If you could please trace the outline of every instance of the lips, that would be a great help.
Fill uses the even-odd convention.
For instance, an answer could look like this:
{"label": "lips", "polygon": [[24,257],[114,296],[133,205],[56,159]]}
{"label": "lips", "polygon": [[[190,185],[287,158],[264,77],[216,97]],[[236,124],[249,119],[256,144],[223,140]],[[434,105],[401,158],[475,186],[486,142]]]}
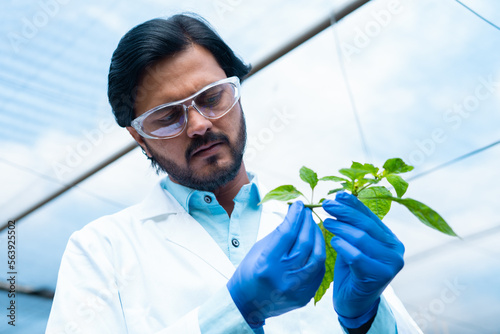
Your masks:
{"label": "lips", "polygon": [[197,157],[204,157],[209,156],[217,152],[223,146],[220,144],[226,144],[230,147],[228,137],[222,133],[216,133],[212,131],[207,131],[204,136],[195,136],[192,140],[185,152],[185,158],[188,163],[192,158]]}
{"label": "lips", "polygon": [[223,141],[214,141],[201,146],[196,149],[192,152],[191,157],[193,157],[196,155],[203,154],[201,153],[207,152],[219,145],[223,143]]}

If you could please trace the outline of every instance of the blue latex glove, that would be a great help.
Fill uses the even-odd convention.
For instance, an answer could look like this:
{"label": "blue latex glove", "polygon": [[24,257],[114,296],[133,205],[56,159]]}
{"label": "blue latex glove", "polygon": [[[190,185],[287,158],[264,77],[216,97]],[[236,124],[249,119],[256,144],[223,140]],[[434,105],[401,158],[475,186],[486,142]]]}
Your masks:
{"label": "blue latex glove", "polygon": [[404,246],[391,231],[376,215],[354,196],[345,192],[341,192],[336,195],[335,201],[327,200],[323,202],[323,209],[338,220],[329,218],[324,221],[324,227],[336,235],[331,239],[331,244],[337,252],[335,268],[333,303],[342,325],[348,328],[358,328],[370,320],[377,312],[380,297],[384,289],[402,268],[404,264],[403,256]]}
{"label": "blue latex glove", "polygon": [[321,231],[312,218],[312,211],[304,207],[303,203],[297,202],[290,206],[285,220],[272,232],[253,246],[242,261],[229,281],[227,287],[234,302],[249,325],[253,328],[262,327],[266,318],[279,315],[306,305],[314,295],[320,284],[325,272],[325,245]]}

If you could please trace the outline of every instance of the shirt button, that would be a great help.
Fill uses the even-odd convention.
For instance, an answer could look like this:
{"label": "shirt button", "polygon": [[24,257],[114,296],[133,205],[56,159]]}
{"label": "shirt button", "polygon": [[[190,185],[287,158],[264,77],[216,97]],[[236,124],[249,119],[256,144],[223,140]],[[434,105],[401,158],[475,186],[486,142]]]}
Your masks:
{"label": "shirt button", "polygon": [[212,198],[210,196],[206,195],[204,197],[204,201],[208,204],[210,204],[212,202]]}
{"label": "shirt button", "polygon": [[235,247],[239,247],[240,243],[238,239],[234,238],[233,237],[232,242],[231,240],[233,246]]}

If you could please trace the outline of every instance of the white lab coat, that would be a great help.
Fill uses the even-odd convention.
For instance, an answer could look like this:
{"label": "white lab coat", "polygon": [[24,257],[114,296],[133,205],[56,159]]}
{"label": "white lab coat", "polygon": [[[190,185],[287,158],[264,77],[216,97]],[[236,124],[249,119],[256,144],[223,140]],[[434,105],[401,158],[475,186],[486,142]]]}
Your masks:
{"label": "white lab coat", "polygon": [[[62,260],[56,292],[46,333],[142,333],[178,333],[199,334],[198,307],[220,289],[224,289],[235,268],[214,240],[178,203],[173,197],[157,185],[143,202],[110,216],[103,217],[91,223],[71,236]],[[265,333],[343,333],[334,312],[330,290],[315,307],[312,302],[305,307],[274,318],[266,319]],[[384,293],[398,324],[398,333],[421,333],[390,288]],[[259,240],[282,222],[285,215],[264,204],[258,235]],[[234,333],[249,332],[239,328]]]}

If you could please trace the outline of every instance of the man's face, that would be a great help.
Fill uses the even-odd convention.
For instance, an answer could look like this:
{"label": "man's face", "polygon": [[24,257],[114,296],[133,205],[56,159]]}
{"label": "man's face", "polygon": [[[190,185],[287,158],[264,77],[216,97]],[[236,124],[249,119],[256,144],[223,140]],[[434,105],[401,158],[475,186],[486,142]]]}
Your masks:
{"label": "man's face", "polygon": [[[209,120],[198,113],[194,108],[190,107],[188,113],[188,122],[186,128],[179,136],[169,139],[148,139],[140,137],[133,128],[127,128],[144,149],[149,157],[176,182],[194,189],[213,191],[217,189],[233,179],[240,170],[246,139],[246,133],[244,117],[239,102],[225,116],[216,120]],[[196,44],[186,50],[174,56],[162,60],[146,71],[139,83],[135,107],[136,117],[157,106],[169,102],[180,100],[195,93],[210,83],[226,78],[225,73],[210,52]]]}

